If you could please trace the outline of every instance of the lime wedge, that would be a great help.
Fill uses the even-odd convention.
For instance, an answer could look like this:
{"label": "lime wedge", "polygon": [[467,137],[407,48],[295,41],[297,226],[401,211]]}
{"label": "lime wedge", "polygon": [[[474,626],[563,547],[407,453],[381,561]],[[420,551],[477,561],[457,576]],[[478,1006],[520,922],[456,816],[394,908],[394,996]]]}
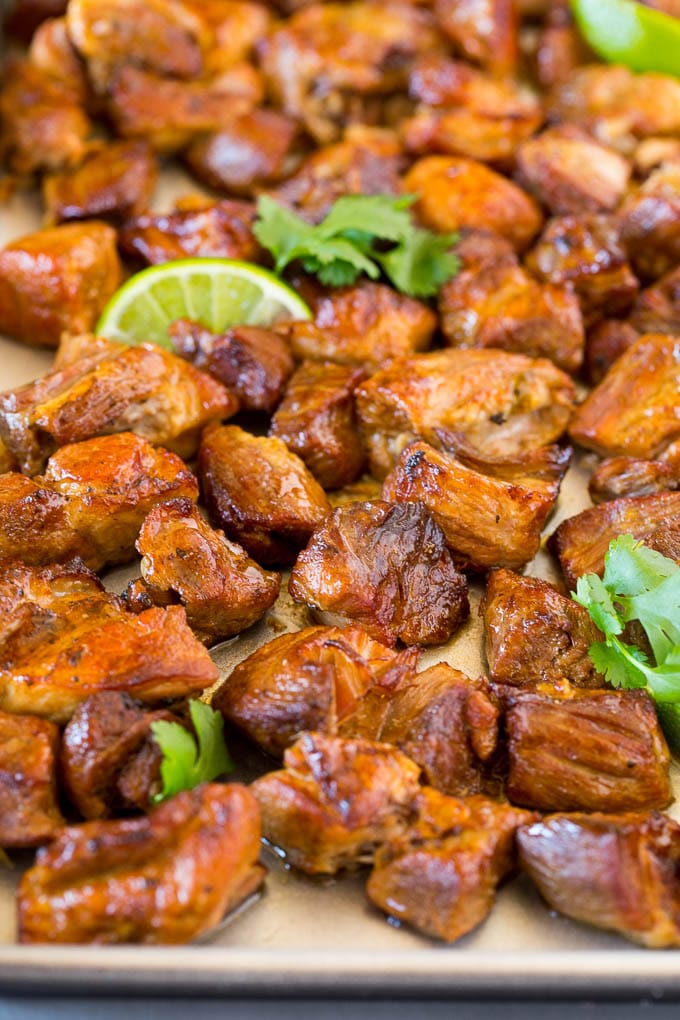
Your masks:
{"label": "lime wedge", "polygon": [[644,6],[632,0],[571,0],[571,7],[580,31],[593,50],[601,57],[611,63],[622,64],[635,71],[653,71],[680,77],[680,19]]}
{"label": "lime wedge", "polygon": [[271,273],[251,263],[217,258],[194,258],[169,262],[143,270],[129,279],[113,296],[105,307],[96,327],[96,333],[110,340],[132,345],[149,342],[172,350],[167,327],[179,318],[189,318],[199,322],[211,331],[218,333],[231,326],[244,324],[267,326],[285,319],[311,319],[310,309],[293,290]]}

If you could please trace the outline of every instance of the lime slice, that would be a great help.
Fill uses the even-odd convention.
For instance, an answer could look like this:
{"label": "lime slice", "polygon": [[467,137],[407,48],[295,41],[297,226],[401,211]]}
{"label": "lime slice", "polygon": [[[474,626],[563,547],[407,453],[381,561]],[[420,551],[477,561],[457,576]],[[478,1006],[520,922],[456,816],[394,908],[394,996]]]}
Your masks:
{"label": "lime slice", "polygon": [[571,7],[581,33],[595,52],[608,62],[622,64],[635,71],[651,71],[680,76],[680,19],[644,6],[632,0],[571,0]]}
{"label": "lime slice", "polygon": [[220,333],[230,326],[243,324],[267,326],[285,319],[311,319],[311,311],[294,291],[271,273],[251,263],[218,258],[194,258],[169,262],[143,270],[129,279],[113,296],[105,307],[96,327],[97,334],[111,340],[132,345],[149,342],[172,350],[167,327],[179,318],[189,318],[199,322],[213,332]]}

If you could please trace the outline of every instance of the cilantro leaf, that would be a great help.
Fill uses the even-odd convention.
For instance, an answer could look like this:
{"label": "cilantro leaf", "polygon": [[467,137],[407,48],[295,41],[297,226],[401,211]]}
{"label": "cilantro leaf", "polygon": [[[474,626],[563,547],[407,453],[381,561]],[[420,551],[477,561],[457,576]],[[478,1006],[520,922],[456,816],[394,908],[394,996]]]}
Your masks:
{"label": "cilantro leaf", "polygon": [[606,636],[622,634],[623,624],[615,607],[610,593],[603,581],[598,575],[592,573],[578,577],[576,593],[572,593],[573,599],[587,609],[594,623]]}
{"label": "cilantro leaf", "polygon": [[189,790],[203,782],[209,781],[233,768],[224,740],[224,721],[222,715],[201,701],[193,700],[189,702],[190,715],[196,734],[196,738],[179,723],[161,720],[151,723],[151,731],[163,754],[161,765],[162,790],[153,798],[157,802],[162,801],[183,790]]}
{"label": "cilantro leaf", "polygon": [[376,255],[386,274],[399,291],[417,297],[426,297],[435,295],[441,285],[457,273],[460,267],[460,259],[449,251],[458,238],[456,234],[436,235],[426,230],[411,228],[410,232],[396,247],[384,254]]}
{"label": "cilantro leaf", "polygon": [[324,237],[331,237],[341,233],[353,231],[370,234],[383,240],[399,241],[406,237],[412,229],[411,218],[407,209],[417,198],[413,195],[405,195],[397,197],[385,195],[370,196],[362,195],[348,196],[337,199],[326,217],[316,230]]}
{"label": "cilantro leaf", "polygon": [[605,568],[602,580],[608,590],[622,596],[635,596],[657,587],[662,579],[680,571],[679,567],[673,561],[638,541],[631,534],[622,534],[612,541],[605,556]]}
{"label": "cilantro leaf", "polygon": [[645,631],[657,662],[664,663],[680,643],[680,567],[675,573],[665,578],[655,587],[627,600],[625,604],[625,619],[638,619]]}
{"label": "cilantro leaf", "polygon": [[630,689],[646,687],[648,682],[648,671],[646,656],[641,650],[612,638],[609,642],[596,643],[590,646],[589,652],[591,660],[597,669],[614,687]]}

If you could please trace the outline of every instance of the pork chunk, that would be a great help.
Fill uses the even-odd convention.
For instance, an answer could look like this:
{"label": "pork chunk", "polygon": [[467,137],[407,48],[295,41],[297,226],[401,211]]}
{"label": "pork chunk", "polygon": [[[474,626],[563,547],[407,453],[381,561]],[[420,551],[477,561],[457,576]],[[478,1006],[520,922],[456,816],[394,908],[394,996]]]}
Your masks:
{"label": "pork chunk", "polygon": [[98,217],[117,222],[142,213],[149,206],[156,179],[157,165],[146,142],[141,140],[114,142],[94,151],[77,168],[50,175],[43,181],[43,197],[49,222],[54,223]]}
{"label": "pork chunk", "polygon": [[48,841],[64,823],[59,807],[56,774],[59,739],[59,729],[51,722],[29,715],[16,715],[0,712],[0,848],[17,848],[37,846]]}
{"label": "pork chunk", "polygon": [[[680,261],[680,164],[668,163],[656,170],[635,190],[624,200],[619,210],[621,225],[621,237],[635,271],[645,280],[655,280],[676,267]],[[680,95],[677,102],[680,108]]]}
{"label": "pork chunk", "polygon": [[680,266],[663,275],[655,284],[646,288],[640,293],[630,314],[630,324],[641,333],[663,333],[680,335]]}
{"label": "pork chunk", "polygon": [[515,70],[519,54],[518,45],[518,14],[516,5],[510,0],[459,0],[454,4],[441,0],[435,0],[435,11],[439,25],[455,47],[466,59],[478,64],[500,78],[511,75]]}
{"label": "pork chunk", "polygon": [[649,460],[626,457],[609,458],[601,462],[591,476],[588,485],[588,491],[594,503],[618,499],[625,496],[640,496],[665,491],[673,491],[680,488],[680,441],[676,441],[667,447],[659,459]]}
{"label": "pork chunk", "polygon": [[253,261],[258,255],[259,247],[252,231],[255,214],[254,206],[247,202],[225,200],[212,204],[202,204],[196,207],[178,208],[168,214],[144,214],[126,222],[119,232],[119,242],[123,251],[149,265],[190,257],[221,257]]}
{"label": "pork chunk", "polygon": [[595,386],[602,381],[616,359],[639,339],[640,333],[630,322],[619,319],[606,319],[596,324],[588,333],[586,339],[585,360],[586,376],[591,385]]}

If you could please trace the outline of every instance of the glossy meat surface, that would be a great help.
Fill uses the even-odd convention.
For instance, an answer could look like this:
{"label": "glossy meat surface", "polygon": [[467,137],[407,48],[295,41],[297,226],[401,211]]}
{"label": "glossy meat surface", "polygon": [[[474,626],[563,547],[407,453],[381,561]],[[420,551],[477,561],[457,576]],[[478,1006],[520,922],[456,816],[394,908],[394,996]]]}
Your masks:
{"label": "glossy meat surface", "polygon": [[[680,165],[671,162],[654,171],[639,187],[628,195],[619,209],[622,239],[636,272],[645,279],[656,279],[677,266],[680,259]],[[680,96],[678,102],[680,116]]]}
{"label": "glossy meat surface", "polygon": [[259,247],[252,232],[255,210],[250,203],[226,199],[213,204],[204,203],[186,208],[178,208],[167,214],[144,214],[126,222],[119,232],[119,244],[124,252],[150,265],[154,265],[177,259],[192,257],[219,257],[252,260],[258,255]]}
{"label": "glossy meat surface", "polygon": [[0,712],[0,848],[32,847],[47,842],[64,823],[59,807],[56,775],[60,733],[53,723],[28,715],[19,716]]}
{"label": "glossy meat surface", "polygon": [[257,437],[235,426],[224,426],[205,429],[199,453],[199,474],[204,498],[213,524],[222,528],[228,537],[240,543],[256,560],[267,564],[293,562],[298,549],[304,545],[331,508],[325,493],[298,456],[290,451],[281,440],[274,437]]}
{"label": "glossy meat surface", "polygon": [[678,860],[680,856],[680,826],[670,818],[657,812],[624,815],[588,814],[557,814],[521,828],[518,833],[520,860],[549,906],[576,920],[620,933],[635,942],[648,947],[680,947],[680,930],[678,926]]}
{"label": "glossy meat surface", "polygon": [[191,791],[180,793],[143,818],[117,821],[93,821],[62,829],[52,844],[40,852],[33,867],[22,878],[19,891],[19,942],[183,944],[212,927],[261,885],[265,870],[259,865],[260,827],[257,806],[248,788],[236,785],[205,784]]}
{"label": "glossy meat surface", "polygon": [[435,11],[439,25],[454,45],[467,59],[480,64],[498,77],[511,74],[515,69],[518,58],[518,10],[512,0],[459,0],[454,4],[441,0],[435,0]]}
{"label": "glossy meat surface", "polygon": [[627,496],[641,496],[666,491],[674,491],[680,487],[680,442],[676,441],[668,446],[659,459],[649,460],[626,457],[616,457],[606,459],[600,463],[591,476],[588,485],[588,490],[593,502],[598,503]]}

